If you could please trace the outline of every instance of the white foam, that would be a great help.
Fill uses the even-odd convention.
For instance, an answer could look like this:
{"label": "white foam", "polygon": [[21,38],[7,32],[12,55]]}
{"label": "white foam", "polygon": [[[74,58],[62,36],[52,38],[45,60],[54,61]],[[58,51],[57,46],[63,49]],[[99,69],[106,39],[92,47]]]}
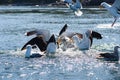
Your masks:
{"label": "white foam", "polygon": [[97,28],[114,28],[113,29],[120,26],[120,24],[118,23],[117,23],[113,25],[115,26],[111,27],[111,24],[106,24],[108,23],[104,24],[99,24],[98,23]]}
{"label": "white foam", "polygon": [[96,28],[115,28],[110,26],[112,25],[110,24],[100,24],[96,26],[98,27]]}
{"label": "white foam", "polygon": [[65,51],[64,51],[61,49],[60,49],[57,51],[59,55],[60,54],[67,56],[74,57],[78,55],[82,55],[83,53],[83,52],[77,49],[71,48],[69,48]]}

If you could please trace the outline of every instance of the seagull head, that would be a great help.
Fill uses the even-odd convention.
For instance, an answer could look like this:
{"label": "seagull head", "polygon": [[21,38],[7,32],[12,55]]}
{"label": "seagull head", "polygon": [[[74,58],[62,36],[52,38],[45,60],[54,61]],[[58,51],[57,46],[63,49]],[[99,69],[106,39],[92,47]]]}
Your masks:
{"label": "seagull head", "polygon": [[100,9],[104,8],[104,6],[106,3],[107,2],[102,2],[99,6]]}
{"label": "seagull head", "polygon": [[103,6],[107,4],[106,2],[103,2],[99,5]]}
{"label": "seagull head", "polygon": [[25,35],[26,36],[30,36],[36,33],[36,31],[28,31],[30,32],[26,32]]}
{"label": "seagull head", "polygon": [[111,7],[111,5],[107,4],[109,3],[103,2],[100,4],[100,8],[106,7],[104,8]]}

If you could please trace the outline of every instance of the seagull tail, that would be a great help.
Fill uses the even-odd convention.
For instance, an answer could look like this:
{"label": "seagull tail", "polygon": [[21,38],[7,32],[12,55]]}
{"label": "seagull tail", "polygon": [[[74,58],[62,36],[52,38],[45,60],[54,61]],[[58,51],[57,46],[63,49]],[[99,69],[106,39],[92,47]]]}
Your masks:
{"label": "seagull tail", "polygon": [[74,12],[76,16],[80,16],[84,13],[82,11],[78,10]]}

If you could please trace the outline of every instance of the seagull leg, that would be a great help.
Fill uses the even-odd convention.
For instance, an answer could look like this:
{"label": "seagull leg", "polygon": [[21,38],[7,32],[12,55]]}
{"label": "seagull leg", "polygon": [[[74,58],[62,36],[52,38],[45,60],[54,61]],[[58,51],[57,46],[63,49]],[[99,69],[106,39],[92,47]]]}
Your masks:
{"label": "seagull leg", "polygon": [[116,17],[114,21],[111,26],[112,28],[115,23],[117,19]]}

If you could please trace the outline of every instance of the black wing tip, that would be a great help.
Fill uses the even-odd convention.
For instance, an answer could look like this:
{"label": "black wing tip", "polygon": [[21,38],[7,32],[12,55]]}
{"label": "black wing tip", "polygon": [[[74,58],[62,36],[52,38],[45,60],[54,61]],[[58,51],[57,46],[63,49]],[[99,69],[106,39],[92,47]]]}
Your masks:
{"label": "black wing tip", "polygon": [[25,50],[27,48],[21,48],[21,51]]}
{"label": "black wing tip", "polygon": [[67,29],[68,25],[66,23],[63,28],[66,29]]}
{"label": "black wing tip", "polygon": [[56,43],[55,35],[53,33],[48,42],[48,44],[51,42],[55,42]]}
{"label": "black wing tip", "polygon": [[38,37],[35,37],[33,38],[24,45],[21,49],[21,51],[26,49],[27,44],[28,45],[32,45],[36,44],[36,40],[38,40]]}
{"label": "black wing tip", "polygon": [[102,39],[104,37],[100,34],[102,33],[97,32],[92,30],[92,36],[93,38]]}
{"label": "black wing tip", "polygon": [[61,30],[59,34],[59,36],[64,32],[65,32],[68,26],[66,23]]}

